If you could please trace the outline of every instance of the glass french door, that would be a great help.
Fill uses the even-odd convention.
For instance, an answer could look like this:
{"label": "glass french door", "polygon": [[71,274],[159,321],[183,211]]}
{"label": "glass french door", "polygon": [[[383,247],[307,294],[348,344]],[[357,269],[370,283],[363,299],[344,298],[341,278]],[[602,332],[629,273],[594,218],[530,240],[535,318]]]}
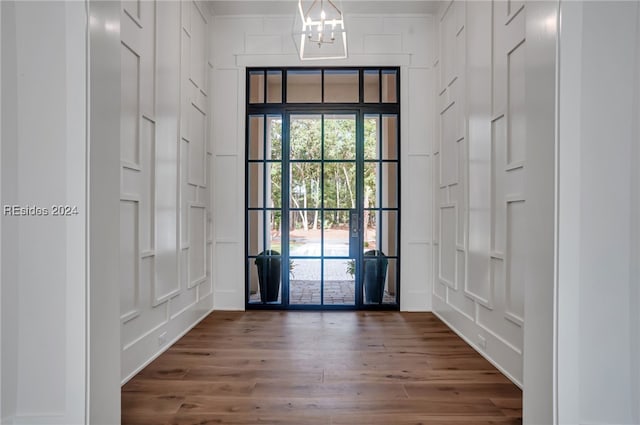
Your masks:
{"label": "glass french door", "polygon": [[[287,92],[276,101],[282,104],[281,108],[250,107],[247,118],[246,227],[246,308],[334,309],[388,308],[397,309],[399,305],[399,231],[399,163],[398,159],[399,139],[398,112],[378,111],[370,105],[288,105],[282,101]],[[260,86],[258,103],[268,104],[270,70],[258,71],[268,87]],[[286,81],[275,81],[276,91],[287,86],[290,96],[292,85],[286,85],[287,72],[278,71],[278,75]],[[289,74],[290,79],[306,77],[310,72]],[[251,87],[252,75],[248,75],[249,104],[252,96]],[[321,71],[321,84],[327,84],[326,71]],[[363,76],[364,69],[357,74]]]}
{"label": "glass french door", "polygon": [[357,113],[312,114],[306,113],[292,113],[285,116],[288,127],[288,156],[287,161],[288,187],[287,240],[290,269],[288,287],[290,305],[356,305],[356,265],[360,240],[360,221],[358,203],[360,192],[357,180],[357,146],[356,127]]}

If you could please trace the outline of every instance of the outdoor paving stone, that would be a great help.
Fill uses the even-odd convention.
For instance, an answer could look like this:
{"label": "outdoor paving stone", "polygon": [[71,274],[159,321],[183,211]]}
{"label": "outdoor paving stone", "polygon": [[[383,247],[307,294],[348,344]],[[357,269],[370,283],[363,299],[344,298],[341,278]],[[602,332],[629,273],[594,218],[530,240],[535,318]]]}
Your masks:
{"label": "outdoor paving stone", "polygon": [[[333,281],[329,280],[325,281],[324,296],[324,305],[342,305],[347,304],[352,306],[355,302],[355,289],[353,280],[345,281]],[[321,302],[320,290],[321,286],[319,281],[315,280],[310,281],[304,280],[290,280],[290,301],[292,304],[317,305]],[[394,297],[385,292],[383,302],[388,303],[394,302]],[[260,302],[259,292],[251,295],[250,302]]]}

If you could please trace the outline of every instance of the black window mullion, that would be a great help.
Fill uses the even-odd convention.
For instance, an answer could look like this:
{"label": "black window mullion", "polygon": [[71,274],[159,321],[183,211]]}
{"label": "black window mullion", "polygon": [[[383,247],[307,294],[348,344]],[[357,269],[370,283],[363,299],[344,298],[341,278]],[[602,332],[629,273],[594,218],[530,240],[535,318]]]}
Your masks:
{"label": "black window mullion", "polygon": [[378,72],[378,82],[379,98],[379,102],[377,102],[381,104],[383,103],[382,96],[382,88],[383,84],[382,79],[382,70],[379,69]]}
{"label": "black window mullion", "polygon": [[282,100],[282,104],[288,103],[287,102],[287,97],[286,99],[287,93],[287,71],[283,69],[282,72],[282,86],[281,90]]}
{"label": "black window mullion", "polygon": [[264,80],[263,89],[263,103],[266,104],[267,102],[267,80],[268,74],[266,70],[263,70],[263,82]]}
{"label": "black window mullion", "polygon": [[325,103],[325,71],[323,68],[321,71],[321,103]]}
{"label": "black window mullion", "polygon": [[[324,266],[325,262],[324,257],[324,247],[325,243],[324,224],[325,196],[324,197],[325,177],[324,172],[325,166],[324,162],[325,152],[324,146],[325,138],[325,114],[321,114],[321,164],[320,189],[319,187],[321,198],[321,252],[320,250],[321,258],[321,279],[320,281],[321,285],[320,304],[324,306]],[[323,101],[324,99],[324,71],[322,72],[323,80]]]}
{"label": "black window mullion", "polygon": [[[266,243],[267,231],[266,214],[267,198],[266,194],[267,188],[267,182],[266,153],[266,115],[262,115],[263,121],[263,155],[261,163],[262,163],[263,178],[262,209],[262,215],[263,221],[262,225],[263,237],[261,250],[263,255],[267,255],[266,249],[267,245]],[[268,260],[261,262],[263,277],[264,275],[266,279],[267,264],[271,262]],[[265,73],[263,72],[264,79],[266,79]],[[263,303],[264,305],[266,302],[266,297]],[[266,80],[264,85],[266,88]],[[264,101],[266,101],[265,97]]]}
{"label": "black window mullion", "polygon": [[[400,102],[400,70],[399,68],[396,72],[396,102],[399,106]],[[399,120],[399,119],[400,118],[396,119]]]}
{"label": "black window mullion", "polygon": [[324,209],[320,210],[321,226],[321,241],[320,264],[320,280],[321,284],[320,299],[320,305],[324,305],[324,266],[325,262],[324,255],[324,219],[325,221],[324,213]]}
{"label": "black window mullion", "polygon": [[[266,210],[262,209],[263,227],[263,232],[262,251],[263,255],[267,255],[266,249],[267,245],[266,240],[267,242],[267,231],[266,214]],[[269,259],[266,261],[262,261],[261,264],[262,268],[263,276],[266,276],[267,266],[268,262],[270,263]],[[263,204],[265,201],[266,199],[267,198],[263,196]],[[269,252],[269,256],[273,253]],[[265,302],[263,303],[266,303],[266,299]],[[265,169],[266,171],[266,166]]]}
{"label": "black window mullion", "polygon": [[[289,306],[290,276],[288,272],[290,255],[289,250],[290,246],[289,241],[289,224],[290,182],[290,167],[289,163],[290,157],[290,151],[289,147],[290,139],[289,129],[290,115],[283,110],[282,117],[282,144],[281,142],[282,174],[281,203],[281,247],[282,255],[281,260],[284,265],[282,269],[288,271],[281,273],[282,287],[282,305]],[[287,74],[283,72],[283,75]]]}
{"label": "black window mullion", "polygon": [[383,153],[384,136],[383,129],[383,123],[384,115],[379,113],[378,118],[379,127],[378,130],[378,138],[379,142],[377,147],[378,151],[378,156],[377,161],[380,162],[382,161]]}
{"label": "black window mullion", "polygon": [[361,105],[364,104],[365,99],[364,98],[364,78],[365,72],[363,68],[359,69],[359,102],[357,102]]}
{"label": "black window mullion", "polygon": [[[249,221],[249,190],[247,182],[249,181],[249,169],[250,165],[249,161],[245,161],[245,242],[245,261],[244,265],[245,283],[245,306],[250,303],[250,295],[251,290],[250,285],[251,280],[250,277],[250,261],[246,261],[249,256],[249,240],[250,236]],[[250,124],[249,126],[250,115],[247,115],[247,121],[245,125],[245,157],[249,159],[250,145],[249,147],[250,139]],[[246,104],[249,104],[249,87],[250,73],[246,72]]]}
{"label": "black window mullion", "polygon": [[266,168],[267,150],[266,145],[267,147],[267,114],[263,114],[265,115],[262,115],[263,119],[263,155],[262,159],[265,164],[265,170]]}
{"label": "black window mullion", "polygon": [[396,266],[396,277],[395,300],[397,305],[400,306],[400,270],[401,242],[400,244],[401,215],[399,211],[401,200],[401,166],[400,162],[401,154],[401,117],[399,111],[401,99],[400,84],[400,68],[398,68],[397,75],[397,100],[398,112],[396,115],[396,124],[397,128],[396,135],[396,152],[398,164],[397,167],[396,190],[397,205],[396,226]]}
{"label": "black window mullion", "polygon": [[[361,110],[357,115],[356,130],[356,190],[357,204],[356,206],[360,224],[357,253],[354,259],[355,265],[354,286],[355,284],[355,304],[356,308],[361,308],[364,303],[363,288],[363,265],[362,258],[363,254],[364,234],[366,230],[367,223],[364,222],[364,169],[365,165],[364,160],[364,114]],[[363,83],[361,83],[361,96],[364,96],[363,89]]]}
{"label": "black window mullion", "polygon": [[[384,179],[383,175],[384,171],[382,159],[384,150],[383,146],[385,142],[383,129],[384,115],[380,113],[379,118],[379,134],[378,171],[379,169],[378,178],[378,184],[380,200],[377,204],[377,213],[378,217],[377,228],[377,235],[376,235],[378,250],[382,252],[383,227],[382,226],[383,219],[382,206],[383,206],[384,190],[383,183]],[[382,71],[381,73],[380,86],[382,88]],[[382,96],[380,100],[382,104]]]}

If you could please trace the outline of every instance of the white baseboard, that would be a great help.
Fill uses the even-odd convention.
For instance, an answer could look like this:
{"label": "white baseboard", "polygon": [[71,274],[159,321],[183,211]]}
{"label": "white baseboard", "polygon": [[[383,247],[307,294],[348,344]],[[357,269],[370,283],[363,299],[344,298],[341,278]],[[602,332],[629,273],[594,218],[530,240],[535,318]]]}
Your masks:
{"label": "white baseboard", "polygon": [[464,334],[458,330],[453,326],[441,315],[435,311],[432,313],[437,317],[443,322],[455,333],[469,345],[479,354],[488,361],[495,367],[504,375],[517,386],[521,389],[523,389],[523,384],[516,379],[507,371],[479,347],[468,338]]}
{"label": "white baseboard", "polygon": [[136,375],[147,366],[177,342],[181,338],[189,332],[215,309],[211,308],[199,318],[195,322],[180,333],[173,339],[169,343],[162,347],[152,356],[145,362],[137,368],[131,373],[121,381],[121,386],[123,386]]}

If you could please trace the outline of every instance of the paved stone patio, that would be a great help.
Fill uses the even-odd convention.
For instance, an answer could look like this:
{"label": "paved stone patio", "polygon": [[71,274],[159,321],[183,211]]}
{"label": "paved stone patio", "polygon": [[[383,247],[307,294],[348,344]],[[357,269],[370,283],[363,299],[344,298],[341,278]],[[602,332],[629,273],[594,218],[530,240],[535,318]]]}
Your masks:
{"label": "paved stone patio", "polygon": [[[332,232],[330,238],[326,239],[323,247],[320,241],[320,232],[311,230],[297,236],[299,245],[291,251],[293,267],[291,271],[290,284],[290,305],[321,305],[321,283],[319,277],[324,276],[324,305],[355,305],[355,284],[352,275],[348,273],[348,265],[353,260],[335,257],[345,257],[349,256],[348,230],[337,230]],[[395,302],[395,295],[391,295],[385,291],[382,302],[386,304]],[[323,275],[321,272],[321,262],[317,259],[309,259],[304,257],[317,257],[325,255]],[[250,302],[260,302],[260,296],[258,292],[250,295]],[[330,232],[325,230],[325,238]],[[281,294],[278,299],[279,304],[281,301]]]}
{"label": "paved stone patio", "polygon": [[[321,302],[320,280],[290,280],[290,305],[319,305]],[[324,305],[355,305],[355,286],[353,280],[330,280],[325,282],[324,289]],[[386,290],[383,297],[383,303],[395,303],[395,296],[390,295]],[[250,302],[260,302],[259,292],[251,295]],[[279,296],[278,302],[281,301]]]}

